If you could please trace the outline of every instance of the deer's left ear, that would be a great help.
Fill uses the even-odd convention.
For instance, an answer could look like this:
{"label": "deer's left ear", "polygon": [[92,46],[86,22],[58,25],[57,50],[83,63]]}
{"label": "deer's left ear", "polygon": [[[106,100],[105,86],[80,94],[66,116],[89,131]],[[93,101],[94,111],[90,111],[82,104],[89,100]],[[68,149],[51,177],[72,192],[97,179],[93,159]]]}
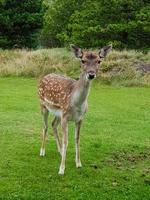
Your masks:
{"label": "deer's left ear", "polygon": [[99,55],[99,57],[102,58],[106,57],[108,53],[112,50],[112,45],[106,45],[108,46],[104,46],[101,50],[100,48]]}
{"label": "deer's left ear", "polygon": [[72,50],[77,58],[82,58],[83,54],[82,49],[76,45],[72,44],[70,46]]}

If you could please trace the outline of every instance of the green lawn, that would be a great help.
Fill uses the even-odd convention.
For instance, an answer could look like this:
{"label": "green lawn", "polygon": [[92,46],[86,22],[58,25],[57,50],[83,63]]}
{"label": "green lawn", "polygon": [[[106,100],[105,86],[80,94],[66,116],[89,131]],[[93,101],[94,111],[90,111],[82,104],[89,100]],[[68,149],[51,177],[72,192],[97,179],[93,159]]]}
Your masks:
{"label": "green lawn", "polygon": [[118,88],[100,85],[99,83],[94,83],[89,96],[89,110],[85,118],[81,132],[81,160],[83,165],[83,169],[76,169],[74,160],[75,154],[73,129],[74,125],[70,123],[69,136],[69,142],[67,154],[65,175],[63,177],[58,175],[58,171],[60,162],[60,157],[56,149],[56,145],[50,129],[47,141],[45,158],[39,156],[40,144],[40,135],[42,128],[42,123],[38,98],[37,93],[37,80],[24,78],[0,78],[0,175],[0,199],[18,199],[57,200],[61,199],[70,200],[74,199],[79,200],[110,200],[150,200],[150,88]]}

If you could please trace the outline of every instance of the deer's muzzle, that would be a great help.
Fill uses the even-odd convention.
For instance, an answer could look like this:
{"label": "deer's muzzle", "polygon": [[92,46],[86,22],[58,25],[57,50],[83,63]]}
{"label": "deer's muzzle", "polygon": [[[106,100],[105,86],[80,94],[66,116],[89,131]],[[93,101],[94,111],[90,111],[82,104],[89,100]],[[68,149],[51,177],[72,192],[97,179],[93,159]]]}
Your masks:
{"label": "deer's muzzle", "polygon": [[90,72],[88,73],[87,74],[87,78],[90,80],[94,79],[95,77],[96,79],[96,74],[94,72]]}

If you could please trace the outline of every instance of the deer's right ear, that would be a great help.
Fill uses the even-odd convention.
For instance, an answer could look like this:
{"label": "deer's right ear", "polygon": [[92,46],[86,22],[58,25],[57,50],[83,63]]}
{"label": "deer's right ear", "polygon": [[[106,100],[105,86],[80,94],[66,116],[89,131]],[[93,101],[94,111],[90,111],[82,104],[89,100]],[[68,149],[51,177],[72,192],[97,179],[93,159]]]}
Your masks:
{"label": "deer's right ear", "polygon": [[77,58],[82,58],[83,54],[82,49],[76,45],[72,44],[70,46],[72,50]]}

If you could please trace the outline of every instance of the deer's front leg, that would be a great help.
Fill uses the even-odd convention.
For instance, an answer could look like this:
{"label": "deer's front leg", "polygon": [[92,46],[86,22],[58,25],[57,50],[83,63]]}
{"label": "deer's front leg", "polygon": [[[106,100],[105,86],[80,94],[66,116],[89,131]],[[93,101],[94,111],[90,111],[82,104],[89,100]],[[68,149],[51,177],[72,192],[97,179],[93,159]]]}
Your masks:
{"label": "deer's front leg", "polygon": [[76,160],[76,166],[77,168],[82,167],[82,165],[80,159],[80,130],[82,121],[78,121],[80,122],[76,122],[75,126],[76,124],[75,133],[75,141],[76,155],[75,162]]}
{"label": "deer's front leg", "polygon": [[62,118],[61,122],[62,132],[62,153],[61,164],[59,169],[59,173],[60,175],[64,175],[65,167],[66,152],[68,143],[68,121],[66,119]]}

